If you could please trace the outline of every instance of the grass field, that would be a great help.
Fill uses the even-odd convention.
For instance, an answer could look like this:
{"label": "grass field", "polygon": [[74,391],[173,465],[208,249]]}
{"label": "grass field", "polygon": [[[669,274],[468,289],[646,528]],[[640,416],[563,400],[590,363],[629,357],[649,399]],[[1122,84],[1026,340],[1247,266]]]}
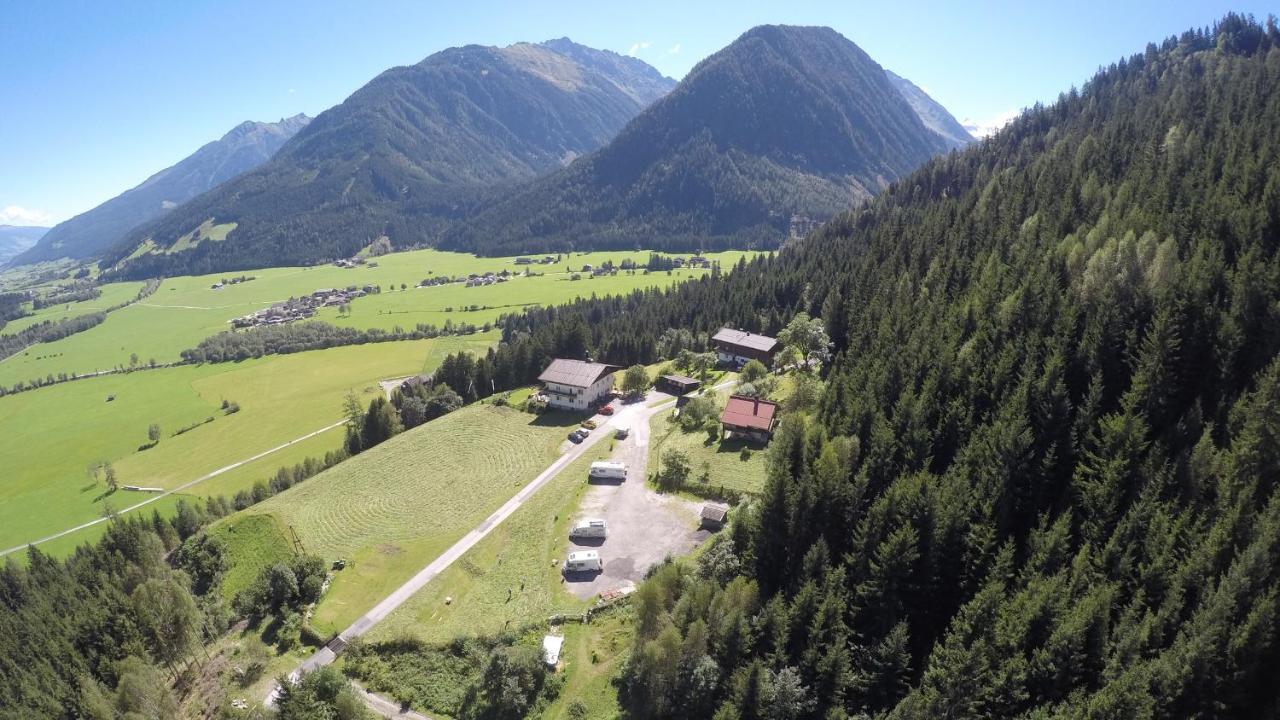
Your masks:
{"label": "grass field", "polygon": [[102,295],[94,299],[71,303],[58,304],[35,311],[29,315],[9,321],[0,332],[0,334],[15,334],[35,324],[48,320],[55,322],[62,319],[87,314],[131,301],[136,297],[144,282],[123,282],[101,286]]}
{"label": "grass field", "polygon": [[293,556],[292,547],[286,530],[273,515],[249,514],[237,521],[218,524],[209,530],[209,534],[226,542],[228,547],[234,547],[236,560],[224,575],[220,589],[223,597],[228,603],[241,591],[250,585],[262,569]]}
{"label": "grass field", "polygon": [[[565,639],[561,652],[563,665],[564,683],[557,699],[541,716],[544,720],[614,720],[622,715],[616,690],[611,681],[619,674],[632,645],[634,637],[633,614],[627,606],[623,606],[594,616],[589,624],[567,624],[562,627]],[[580,706],[580,710],[570,711],[573,706]]]}
{"label": "grass field", "polygon": [[[453,543],[534,477],[557,456],[565,425],[554,416],[532,416],[513,409],[475,404],[404,433],[281,494],[232,517],[218,526],[243,523],[252,515],[272,515],[281,527],[294,527],[306,550],[328,559],[347,558],[348,568],[339,572],[317,609],[312,622],[322,633],[339,631]],[[237,546],[232,546],[232,556],[240,554]]]}
{"label": "grass field", "polygon": [[[121,490],[108,497],[102,482],[92,482],[84,470],[91,462],[112,461],[121,484],[171,488],[340,420],[343,399],[350,389],[368,398],[380,391],[376,380],[431,370],[447,352],[488,347],[495,336],[477,336],[344,347],[226,364],[176,367],[82,380],[0,398],[0,466],[8,471],[0,490],[0,550],[101,516],[106,502],[119,509],[150,496]],[[277,467],[338,447],[341,429],[283,450],[190,489],[192,494],[231,493],[273,473]],[[150,423],[160,424],[164,438],[153,448],[142,450]],[[239,403],[242,411],[226,416],[218,409],[224,398]],[[172,438],[176,429],[212,416],[214,421]]]}
{"label": "grass field", "polygon": [[[558,566],[568,549],[567,537],[572,517],[588,486],[585,479],[591,462],[609,457],[609,443],[601,443],[566,468],[502,524],[455,563],[379,624],[368,636],[373,641],[413,637],[431,643],[445,642],[462,635],[487,635],[546,619],[551,614],[580,612],[587,604],[564,590]],[[445,597],[453,598],[446,606]]]}
{"label": "grass field", "polygon": [[[350,316],[339,317],[337,308],[324,308],[317,318],[337,324],[365,328],[411,327],[420,323],[442,326],[448,320],[480,324],[532,304],[559,304],[581,297],[626,293],[639,288],[666,286],[707,273],[703,269],[678,271],[569,280],[571,270],[580,270],[583,264],[599,265],[605,261],[647,260],[648,252],[613,252],[574,254],[555,265],[528,266],[542,276],[516,279],[492,286],[469,288],[456,284],[417,289],[417,282],[433,276],[523,270],[509,258],[479,258],[465,254],[420,250],[382,256],[371,261],[378,266],[347,269],[331,266],[275,268],[245,272],[257,279],[212,290],[211,286],[222,278],[238,276],[242,273],[167,278],[156,293],[140,302],[111,313],[102,325],[52,343],[37,345],[0,363],[0,386],[66,372],[83,374],[128,364],[133,353],[142,361],[170,362],[204,338],[228,328],[227,321],[288,298],[308,294],[320,288],[374,284],[385,292],[353,301]],[[746,252],[728,252],[709,255],[729,270]],[[110,285],[104,287],[104,296],[128,294]],[[462,310],[472,305],[486,307],[476,311]]]}
{"label": "grass field", "polygon": [[[656,414],[651,421],[651,439],[648,462],[651,474],[661,468],[661,454],[667,450],[676,449],[686,452],[690,458],[692,470],[685,489],[695,495],[714,491],[720,488],[745,493],[759,493],[763,488],[766,476],[766,456],[764,447],[754,443],[746,443],[736,439],[709,443],[707,433],[700,429],[686,433],[672,419],[674,409]],[[717,394],[717,405],[721,410],[732,389],[726,389]],[[698,479],[705,468],[710,472],[710,481],[704,484]],[[751,451],[749,459],[743,461],[741,451],[745,447]]]}

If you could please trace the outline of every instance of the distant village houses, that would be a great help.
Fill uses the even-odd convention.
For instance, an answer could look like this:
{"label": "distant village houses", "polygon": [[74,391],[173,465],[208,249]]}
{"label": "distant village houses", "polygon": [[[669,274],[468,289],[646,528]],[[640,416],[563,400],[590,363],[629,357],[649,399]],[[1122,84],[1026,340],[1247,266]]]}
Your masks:
{"label": "distant village houses", "polygon": [[341,306],[359,297],[378,292],[378,287],[371,285],[366,285],[362,288],[351,286],[344,289],[324,288],[316,290],[312,294],[298,298],[292,298],[247,315],[229,321],[235,329],[286,323],[309,318],[314,316],[318,308],[329,306]]}

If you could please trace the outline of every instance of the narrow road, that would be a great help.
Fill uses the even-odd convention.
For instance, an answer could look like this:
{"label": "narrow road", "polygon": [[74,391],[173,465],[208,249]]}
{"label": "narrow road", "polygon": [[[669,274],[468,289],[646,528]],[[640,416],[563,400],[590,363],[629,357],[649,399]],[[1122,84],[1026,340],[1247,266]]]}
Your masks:
{"label": "narrow road", "polygon": [[[604,437],[612,437],[618,427],[646,427],[654,415],[671,407],[676,402],[674,398],[648,407],[642,402],[626,405],[590,434],[586,440],[566,452],[492,514],[342,632],[326,646],[317,651],[287,676],[294,682],[303,674],[331,664],[351,640],[364,634],[456,561],[531,498],[534,493],[553,479],[568,465],[575,461]],[[265,706],[272,707],[279,692],[279,685],[273,685],[264,699]],[[717,390],[730,385],[730,380],[713,387]]]}
{"label": "narrow road", "polygon": [[[344,419],[244,459],[220,468],[173,488],[152,496],[145,500],[122,509],[114,514],[119,515],[138,509],[215,477],[262,458],[292,445],[306,440],[343,425],[346,421]],[[0,557],[22,550],[31,545],[35,545],[50,541],[111,520],[111,517],[102,517],[29,542],[0,551]]]}

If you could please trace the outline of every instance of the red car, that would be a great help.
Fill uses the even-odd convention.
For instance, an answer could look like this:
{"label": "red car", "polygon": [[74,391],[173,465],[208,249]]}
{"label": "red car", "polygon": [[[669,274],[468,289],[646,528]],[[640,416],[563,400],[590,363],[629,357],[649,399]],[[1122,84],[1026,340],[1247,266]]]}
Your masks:
{"label": "red car", "polygon": [[600,408],[599,413],[603,415],[609,416],[614,414],[614,408],[610,405],[605,405]]}

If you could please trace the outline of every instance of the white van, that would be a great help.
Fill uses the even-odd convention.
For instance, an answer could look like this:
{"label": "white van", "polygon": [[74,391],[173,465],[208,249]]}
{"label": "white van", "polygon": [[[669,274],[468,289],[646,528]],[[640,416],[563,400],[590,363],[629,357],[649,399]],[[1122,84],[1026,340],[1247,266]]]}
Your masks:
{"label": "white van", "polygon": [[569,534],[570,538],[582,539],[603,538],[607,537],[607,525],[605,520],[601,519],[584,519],[574,525]]}
{"label": "white van", "polygon": [[612,480],[625,481],[628,469],[626,464],[619,462],[598,462],[592,462],[589,472],[589,478],[599,480]]}
{"label": "white van", "polygon": [[593,572],[602,571],[603,567],[603,563],[597,551],[581,551],[569,554],[562,568],[563,572]]}

